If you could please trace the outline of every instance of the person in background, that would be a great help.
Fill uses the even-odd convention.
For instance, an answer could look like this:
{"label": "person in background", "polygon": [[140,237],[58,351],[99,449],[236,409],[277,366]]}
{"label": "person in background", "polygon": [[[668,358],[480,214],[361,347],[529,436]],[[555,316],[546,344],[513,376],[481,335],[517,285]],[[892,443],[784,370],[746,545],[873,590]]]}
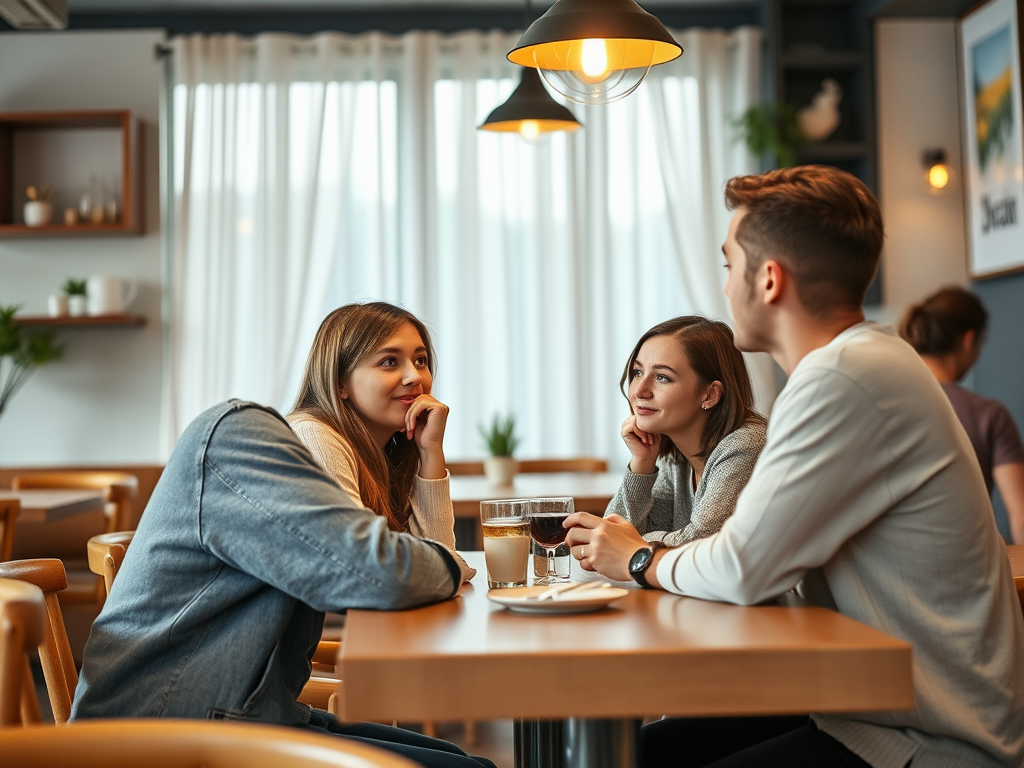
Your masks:
{"label": "person in background", "polygon": [[917,352],[943,389],[968,436],[976,454],[990,495],[994,486],[998,488],[1005,505],[1013,542],[1024,544],[1024,449],[1018,428],[1008,410],[997,400],[986,398],[960,387],[958,383],[974,365],[980,355],[988,323],[988,313],[978,297],[963,288],[952,286],[942,289],[907,310],[900,323],[900,334]]}
{"label": "person in background", "polygon": [[728,271],[726,286],[739,350],[769,352],[789,377],[772,410],[767,442],[734,511],[717,533],[670,549],[646,541],[620,516],[569,515],[567,542],[584,569],[697,598],[751,605],[775,599],[795,587],[803,598],[910,643],[915,706],[909,711],[813,713],[808,717],[664,719],[643,727],[641,766],[712,766],[716,768],[875,768],[1018,767],[1024,763],[1024,624],[1005,547],[997,532],[985,483],[965,434],[939,385],[895,329],[864,320],[863,300],[877,269],[884,234],[878,202],[861,180],[832,166],[802,166],[729,180],[725,200],[733,212],[723,250]]}
{"label": "person in background", "polygon": [[401,610],[452,598],[461,587],[461,569],[449,550],[439,543],[390,530],[385,519],[356,504],[318,464],[278,413],[253,403],[231,401],[213,407],[195,419],[180,438],[160,478],[101,613],[92,627],[72,710],[72,719],[137,717],[234,720],[290,726],[361,741],[396,752],[430,768],[494,768],[490,760],[469,757],[454,745],[397,728],[369,723],[341,723],[332,715],[297,701],[308,678],[326,613],[354,609]]}
{"label": "person in background", "polygon": [[[286,420],[317,461],[354,501],[387,520],[389,528],[436,541],[455,552],[454,516],[442,443],[449,409],[430,395],[434,369],[434,354],[429,333],[422,322],[405,309],[383,302],[344,305],[330,313],[322,322],[309,353],[295,405]],[[476,573],[456,554],[466,581]]]}
{"label": "person in background", "polygon": [[671,546],[714,534],[733,512],[738,495],[747,482],[765,442],[766,420],[754,411],[752,390],[744,359],[734,345],[732,331],[725,323],[695,316],[682,316],[660,323],[645,333],[633,348],[619,385],[630,405],[631,415],[623,423],[620,434],[632,455],[623,482],[605,512],[622,515],[648,541],[659,541]]}

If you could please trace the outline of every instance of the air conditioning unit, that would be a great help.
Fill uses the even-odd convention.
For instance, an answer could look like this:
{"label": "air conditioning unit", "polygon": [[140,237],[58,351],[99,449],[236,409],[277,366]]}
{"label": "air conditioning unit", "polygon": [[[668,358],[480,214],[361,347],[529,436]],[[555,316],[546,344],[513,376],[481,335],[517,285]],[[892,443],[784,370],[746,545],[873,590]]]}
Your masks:
{"label": "air conditioning unit", "polygon": [[12,26],[18,29],[66,29],[68,20],[67,7],[67,0],[0,0],[0,16]]}

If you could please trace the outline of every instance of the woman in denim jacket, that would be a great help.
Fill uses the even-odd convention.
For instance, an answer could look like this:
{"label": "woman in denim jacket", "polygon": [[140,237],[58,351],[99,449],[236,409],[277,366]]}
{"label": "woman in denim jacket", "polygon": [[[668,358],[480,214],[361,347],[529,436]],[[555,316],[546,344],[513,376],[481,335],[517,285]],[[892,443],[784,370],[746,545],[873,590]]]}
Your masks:
{"label": "woman in denim jacket", "polygon": [[71,718],[155,717],[233,719],[304,727],[369,741],[427,766],[477,768],[491,762],[467,756],[451,744],[375,724],[342,725],[326,712],[311,709],[295,700],[310,675],[312,654],[321,635],[324,612],[360,608],[387,610],[404,609],[451,598],[459,588],[462,573],[451,553],[442,545],[389,529],[386,521],[350,499],[313,458],[277,412],[251,403],[233,401],[211,408],[192,423],[179,440],[148,505],[111,593],[90,634]]}

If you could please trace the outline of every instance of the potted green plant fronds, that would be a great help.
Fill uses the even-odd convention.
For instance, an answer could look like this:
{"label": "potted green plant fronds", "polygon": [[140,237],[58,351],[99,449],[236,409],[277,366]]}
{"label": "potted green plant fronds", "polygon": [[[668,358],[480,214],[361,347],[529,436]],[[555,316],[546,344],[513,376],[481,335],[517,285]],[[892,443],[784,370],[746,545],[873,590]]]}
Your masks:
{"label": "potted green plant fronds", "polygon": [[738,140],[743,141],[751,153],[758,156],[768,153],[774,156],[778,167],[790,167],[797,164],[797,149],[809,143],[800,126],[797,109],[789,104],[762,103],[751,107],[732,123]]}
{"label": "potted green plant fronds", "polygon": [[45,364],[59,359],[63,353],[63,346],[55,343],[53,330],[27,331],[13,319],[19,307],[15,305],[5,306],[0,305],[0,415],[2,415],[10,400],[24,384],[35,369]]}
{"label": "potted green plant fronds", "polygon": [[517,465],[513,455],[521,440],[515,433],[515,418],[513,414],[503,417],[496,413],[489,425],[482,425],[478,428],[490,456],[484,462],[485,474],[491,485],[498,487],[510,487],[517,470]]}

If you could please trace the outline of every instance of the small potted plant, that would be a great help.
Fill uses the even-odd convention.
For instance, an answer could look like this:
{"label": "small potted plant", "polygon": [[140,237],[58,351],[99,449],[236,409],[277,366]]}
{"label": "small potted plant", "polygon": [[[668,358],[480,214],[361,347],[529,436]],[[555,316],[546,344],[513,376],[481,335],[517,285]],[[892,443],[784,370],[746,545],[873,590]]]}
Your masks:
{"label": "small potted plant", "polygon": [[68,311],[71,316],[84,316],[87,311],[87,295],[86,280],[79,280],[70,278],[65,281],[63,287],[63,291],[68,297]]}
{"label": "small potted plant", "polygon": [[484,462],[485,476],[494,487],[510,487],[517,470],[517,464],[513,455],[520,441],[515,432],[515,417],[510,413],[506,418],[496,413],[489,425],[479,425],[478,428],[490,456]]}
{"label": "small potted plant", "polygon": [[51,222],[53,211],[51,202],[52,188],[48,187],[37,187],[33,185],[29,185],[26,190],[27,201],[24,207],[24,218],[26,226],[33,227],[45,226]]}

